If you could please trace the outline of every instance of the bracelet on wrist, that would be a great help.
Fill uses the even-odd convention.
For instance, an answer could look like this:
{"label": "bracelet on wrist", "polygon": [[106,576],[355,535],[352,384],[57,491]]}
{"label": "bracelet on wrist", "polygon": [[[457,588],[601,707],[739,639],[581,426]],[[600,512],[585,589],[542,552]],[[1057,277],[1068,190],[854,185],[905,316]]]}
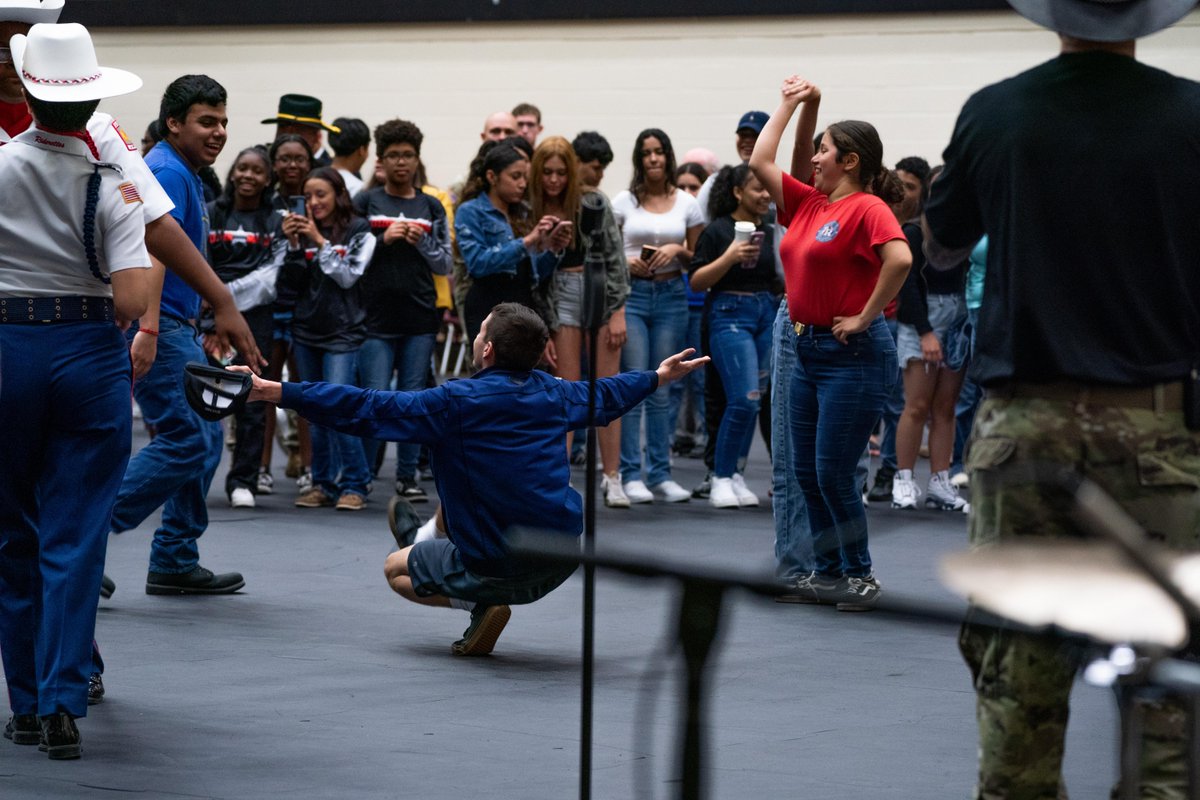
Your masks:
{"label": "bracelet on wrist", "polygon": [[159,331],[155,329],[140,327],[138,332],[142,333],[146,333],[156,337],[160,336],[159,335]]}

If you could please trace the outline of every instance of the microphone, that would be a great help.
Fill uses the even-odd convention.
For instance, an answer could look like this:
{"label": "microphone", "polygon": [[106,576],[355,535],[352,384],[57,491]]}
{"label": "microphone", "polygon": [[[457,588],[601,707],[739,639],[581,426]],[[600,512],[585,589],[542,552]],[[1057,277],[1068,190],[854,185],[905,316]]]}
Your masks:
{"label": "microphone", "polygon": [[601,235],[605,209],[605,201],[598,192],[589,192],[581,199],[580,232],[581,241],[585,248],[583,293],[580,306],[582,327],[591,330],[598,330],[602,323],[604,315],[606,295],[605,288],[605,264],[599,241]]}

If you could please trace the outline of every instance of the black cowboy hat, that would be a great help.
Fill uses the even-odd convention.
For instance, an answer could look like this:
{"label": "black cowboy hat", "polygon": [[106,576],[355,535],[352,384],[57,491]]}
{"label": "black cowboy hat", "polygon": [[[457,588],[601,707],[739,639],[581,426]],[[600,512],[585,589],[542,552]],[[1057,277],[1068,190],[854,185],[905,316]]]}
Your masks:
{"label": "black cowboy hat", "polygon": [[341,133],[340,128],[324,123],[321,118],[322,110],[322,102],[318,98],[299,94],[286,94],[280,97],[277,115],[263,120],[261,124],[293,124],[319,128],[335,133]]}
{"label": "black cowboy hat", "polygon": [[1189,13],[1197,4],[1197,0],[1006,0],[1016,11],[1037,24],[1062,34],[1089,41],[1118,42],[1140,38],[1168,27]]}

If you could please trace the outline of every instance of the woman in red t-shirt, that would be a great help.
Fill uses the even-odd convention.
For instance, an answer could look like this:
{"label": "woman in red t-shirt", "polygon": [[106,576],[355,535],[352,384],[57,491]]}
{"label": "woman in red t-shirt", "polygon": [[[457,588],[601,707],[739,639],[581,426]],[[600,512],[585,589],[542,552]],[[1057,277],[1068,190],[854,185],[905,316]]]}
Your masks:
{"label": "woman in red t-shirt", "polygon": [[814,572],[797,580],[790,601],[833,604],[840,610],[868,610],[880,594],[868,551],[866,517],[855,468],[898,376],[896,347],[880,312],[896,296],[912,263],[908,242],[887,203],[900,200],[901,188],[894,175],[883,167],[880,137],[869,123],[848,120],[827,127],[813,160],[812,187],[786,174],[774,163],[779,142],[789,119],[801,104],[819,99],[819,89],[795,75],[783,83],[781,104],[761,133],[749,164],[777,205],[779,222],[788,228],[781,245],[789,312],[796,327],[796,364],[791,391],[791,427],[797,478],[805,497],[814,551]]}

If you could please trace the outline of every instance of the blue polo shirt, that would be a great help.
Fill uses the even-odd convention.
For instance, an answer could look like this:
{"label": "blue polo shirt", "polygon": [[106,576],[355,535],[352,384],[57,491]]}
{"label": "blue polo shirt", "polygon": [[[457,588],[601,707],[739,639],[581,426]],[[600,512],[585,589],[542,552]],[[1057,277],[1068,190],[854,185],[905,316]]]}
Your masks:
{"label": "blue polo shirt", "polygon": [[[145,162],[175,206],[171,214],[201,254],[206,254],[208,231],[208,220],[202,184],[197,174],[167,141],[161,141],[145,156]],[[161,313],[183,320],[195,319],[199,315],[200,297],[169,268],[165,275],[161,303]]]}

